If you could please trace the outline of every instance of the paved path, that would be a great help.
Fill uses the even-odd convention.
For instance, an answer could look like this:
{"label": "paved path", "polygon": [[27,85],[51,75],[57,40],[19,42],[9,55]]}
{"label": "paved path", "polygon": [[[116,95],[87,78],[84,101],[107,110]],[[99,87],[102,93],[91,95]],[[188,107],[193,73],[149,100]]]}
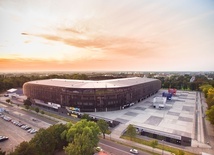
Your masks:
{"label": "paved path", "polygon": [[106,138],[111,140],[126,144],[134,147],[141,148],[145,150],[148,150],[152,152],[154,151],[156,153],[162,154],[162,152],[165,154],[163,155],[172,155],[172,153],[167,151],[165,151],[163,152],[163,150],[157,149],[156,148],[154,149],[151,147],[141,144],[131,141],[120,138],[127,127],[128,125],[123,124],[119,124],[112,132],[110,135],[106,135]]}

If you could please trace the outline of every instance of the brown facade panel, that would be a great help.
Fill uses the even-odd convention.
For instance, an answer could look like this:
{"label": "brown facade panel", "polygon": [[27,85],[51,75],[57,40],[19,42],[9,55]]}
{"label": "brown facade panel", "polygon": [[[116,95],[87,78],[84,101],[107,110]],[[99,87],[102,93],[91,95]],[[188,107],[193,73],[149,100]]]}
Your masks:
{"label": "brown facade panel", "polygon": [[44,85],[31,83],[25,83],[23,86],[23,90],[25,95],[33,99],[38,99],[43,101],[47,103],[48,102],[56,103],[64,106],[80,108],[80,111],[104,111],[117,110],[121,109],[126,105],[132,103],[136,103],[149,96],[157,92],[161,87],[161,81],[155,79],[152,81],[126,87],[110,88],[77,88],[61,87],[48,85]]}

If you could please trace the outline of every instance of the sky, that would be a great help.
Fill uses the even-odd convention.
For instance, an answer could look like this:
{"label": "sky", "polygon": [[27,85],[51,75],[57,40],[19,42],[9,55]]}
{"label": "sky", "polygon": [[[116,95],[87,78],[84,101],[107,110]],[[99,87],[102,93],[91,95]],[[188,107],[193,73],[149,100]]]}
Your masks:
{"label": "sky", "polygon": [[214,71],[214,0],[124,0],[121,1],[115,0],[30,0],[0,0],[0,72],[11,71],[112,71]]}

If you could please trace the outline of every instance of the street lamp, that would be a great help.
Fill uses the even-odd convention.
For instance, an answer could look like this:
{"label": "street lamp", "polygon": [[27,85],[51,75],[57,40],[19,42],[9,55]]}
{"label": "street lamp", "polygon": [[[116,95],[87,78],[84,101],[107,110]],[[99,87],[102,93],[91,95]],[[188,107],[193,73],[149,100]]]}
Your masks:
{"label": "street lamp", "polygon": [[164,155],[164,140],[162,140],[163,144],[162,142],[163,147],[162,150],[162,155]]}

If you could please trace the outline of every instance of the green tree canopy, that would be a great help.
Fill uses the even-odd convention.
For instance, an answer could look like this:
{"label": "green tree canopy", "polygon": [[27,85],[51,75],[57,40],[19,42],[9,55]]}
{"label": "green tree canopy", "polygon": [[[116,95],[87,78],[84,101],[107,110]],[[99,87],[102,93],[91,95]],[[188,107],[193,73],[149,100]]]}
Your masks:
{"label": "green tree canopy", "polygon": [[209,110],[214,104],[214,88],[210,88],[207,93],[207,99],[206,99],[208,106]]}
{"label": "green tree canopy", "polygon": [[39,108],[37,107],[36,106],[35,110],[38,114],[39,111]]}
{"label": "green tree canopy", "polygon": [[21,143],[16,147],[16,148],[14,152],[10,153],[10,155],[37,155],[36,151],[36,147],[35,149],[34,144],[30,144],[30,143],[25,141]]}
{"label": "green tree canopy", "polygon": [[31,139],[29,143],[35,146],[37,154],[42,155],[53,155],[56,145],[56,140],[53,134],[46,129],[47,130],[43,129],[40,129],[36,135]]}
{"label": "green tree canopy", "polygon": [[31,100],[29,99],[31,98],[26,98],[28,99],[24,100],[24,105],[26,105],[31,106],[32,104]]}
{"label": "green tree canopy", "polygon": [[6,99],[6,102],[9,103],[10,103],[10,99]]}
{"label": "green tree canopy", "polygon": [[214,124],[214,104],[210,109],[206,111],[207,119],[211,122],[209,123]]}
{"label": "green tree canopy", "polygon": [[178,153],[178,155],[185,155],[185,152],[183,150],[179,150]]}
{"label": "green tree canopy", "polygon": [[65,138],[61,137],[61,133],[65,130],[67,129],[66,125],[62,124],[57,124],[53,125],[48,128],[47,129],[48,132],[52,134],[56,143],[55,146],[54,150],[59,150],[63,149],[63,146],[67,146],[68,143],[67,142]]}
{"label": "green tree canopy", "polygon": [[1,150],[1,147],[0,150],[0,155],[5,155],[6,153],[6,152]]}
{"label": "green tree canopy", "polygon": [[92,155],[94,151],[94,147],[96,147],[99,141],[99,140],[98,136],[100,131],[98,125],[94,122],[83,119],[84,120],[82,120],[78,122],[74,125],[69,128],[66,134],[66,137],[69,142],[70,142],[69,144],[65,149],[66,154],[71,155],[78,155],[82,154],[87,155]]}
{"label": "green tree canopy", "polygon": [[127,128],[126,134],[131,140],[135,137],[137,133],[136,134],[136,129],[133,125],[129,124],[129,126]]}
{"label": "green tree canopy", "polygon": [[91,119],[88,114],[83,114],[81,118],[82,119],[86,119],[88,121],[92,120]]}
{"label": "green tree canopy", "polygon": [[25,105],[25,108],[28,109],[29,109],[29,105]]}
{"label": "green tree canopy", "polygon": [[55,124],[46,129],[40,129],[38,133],[28,142],[25,141],[21,143],[16,147],[15,151],[9,154],[10,155],[50,155],[54,154],[54,151],[63,149],[63,146],[67,146],[68,143],[67,143],[66,139],[61,138],[61,134],[66,128],[67,130],[67,126],[62,124]]}
{"label": "green tree canopy", "polygon": [[107,132],[108,128],[108,124],[105,120],[101,119],[99,120],[98,120],[97,124],[99,127],[99,128],[103,135],[104,140],[105,138],[105,133]]}

